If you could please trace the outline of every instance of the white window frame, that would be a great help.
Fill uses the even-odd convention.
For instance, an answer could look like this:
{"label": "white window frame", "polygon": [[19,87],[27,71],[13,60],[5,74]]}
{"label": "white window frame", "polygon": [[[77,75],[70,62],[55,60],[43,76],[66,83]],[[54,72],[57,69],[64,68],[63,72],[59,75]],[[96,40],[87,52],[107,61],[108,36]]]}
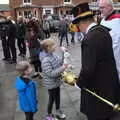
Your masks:
{"label": "white window frame", "polygon": [[23,0],[23,4],[32,4],[32,0],[26,0],[26,3],[25,0]]}
{"label": "white window frame", "polygon": [[63,0],[64,4],[72,4],[72,0],[66,0],[68,1]]}
{"label": "white window frame", "polygon": [[48,10],[45,10],[45,14],[49,15],[49,13],[50,15],[52,11],[50,9],[46,9]]}
{"label": "white window frame", "polygon": [[[32,12],[31,11],[23,11],[24,16],[25,18],[29,18],[30,16],[28,15],[32,15]],[[25,16],[25,12],[27,13],[27,16]]]}
{"label": "white window frame", "polygon": [[46,10],[50,10],[51,12],[51,14],[55,14],[54,13],[53,7],[45,6],[43,8],[43,15],[44,15]]}
{"label": "white window frame", "polygon": [[20,11],[18,12],[19,16],[22,16],[22,12]]}

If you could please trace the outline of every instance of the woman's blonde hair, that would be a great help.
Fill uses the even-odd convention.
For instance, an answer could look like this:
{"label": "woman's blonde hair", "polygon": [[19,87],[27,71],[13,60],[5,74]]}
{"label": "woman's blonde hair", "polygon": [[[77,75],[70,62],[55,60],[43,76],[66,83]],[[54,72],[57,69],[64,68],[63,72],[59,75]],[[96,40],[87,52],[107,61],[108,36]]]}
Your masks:
{"label": "woman's blonde hair", "polygon": [[47,52],[50,50],[48,49],[55,45],[55,41],[52,39],[51,38],[44,40],[42,43],[42,49],[46,51]]}
{"label": "woman's blonde hair", "polygon": [[17,63],[16,68],[17,71],[19,75],[22,75],[20,76],[24,75],[24,72],[28,69],[30,65],[28,61],[21,61]]}

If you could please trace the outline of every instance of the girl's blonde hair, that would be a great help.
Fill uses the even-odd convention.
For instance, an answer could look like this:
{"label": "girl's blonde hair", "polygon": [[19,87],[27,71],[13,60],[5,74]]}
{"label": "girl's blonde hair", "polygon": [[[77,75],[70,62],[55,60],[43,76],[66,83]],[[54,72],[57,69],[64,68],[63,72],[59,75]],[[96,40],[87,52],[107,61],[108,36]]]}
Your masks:
{"label": "girl's blonde hair", "polygon": [[42,49],[46,51],[47,52],[50,50],[48,49],[55,45],[55,41],[52,39],[47,39],[43,41],[42,44]]}
{"label": "girl's blonde hair", "polygon": [[22,75],[20,76],[24,75],[24,72],[28,69],[30,65],[28,61],[21,61],[17,63],[16,68],[17,71],[19,75]]}

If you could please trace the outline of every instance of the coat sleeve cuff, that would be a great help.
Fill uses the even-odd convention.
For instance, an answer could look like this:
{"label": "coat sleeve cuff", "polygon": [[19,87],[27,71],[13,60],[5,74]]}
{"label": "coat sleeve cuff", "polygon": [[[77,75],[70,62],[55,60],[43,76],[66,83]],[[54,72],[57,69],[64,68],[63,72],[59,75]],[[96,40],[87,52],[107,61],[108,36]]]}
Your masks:
{"label": "coat sleeve cuff", "polygon": [[77,89],[81,89],[80,88],[75,82],[75,86]]}

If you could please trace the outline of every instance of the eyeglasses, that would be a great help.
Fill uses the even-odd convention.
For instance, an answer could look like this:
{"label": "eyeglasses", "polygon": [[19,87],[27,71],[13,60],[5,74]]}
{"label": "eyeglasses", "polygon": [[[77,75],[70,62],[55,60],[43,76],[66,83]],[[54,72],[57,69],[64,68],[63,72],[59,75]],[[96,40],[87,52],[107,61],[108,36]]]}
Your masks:
{"label": "eyeglasses", "polygon": [[108,5],[106,6],[99,6],[99,9],[105,9],[109,6]]}
{"label": "eyeglasses", "polygon": [[104,9],[106,7],[100,6],[99,9]]}

